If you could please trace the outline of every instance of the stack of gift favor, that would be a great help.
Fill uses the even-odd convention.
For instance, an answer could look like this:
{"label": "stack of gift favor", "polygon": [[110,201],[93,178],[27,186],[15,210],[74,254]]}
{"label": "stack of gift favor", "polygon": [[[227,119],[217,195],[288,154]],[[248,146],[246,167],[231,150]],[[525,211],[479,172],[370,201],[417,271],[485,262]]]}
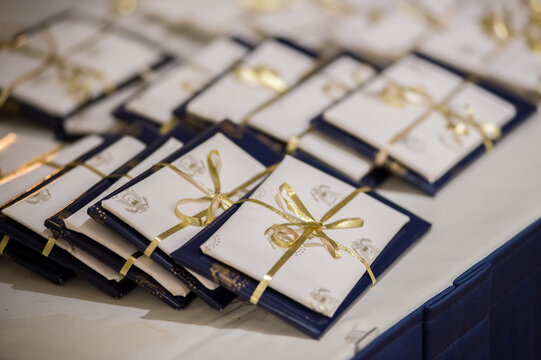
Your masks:
{"label": "stack of gift favor", "polygon": [[[278,1],[234,0],[176,1],[159,0],[146,2],[113,1],[116,11],[109,19],[79,11],[64,11],[0,43],[0,104],[4,117],[18,115],[49,130],[21,130],[18,126],[0,125],[0,253],[54,283],[63,284],[76,274],[111,297],[120,298],[138,285],[174,309],[183,309],[197,296],[214,310],[222,310],[237,296],[263,308],[315,339],[321,336],[365,292],[378,285],[378,279],[430,229],[431,224],[373,191],[387,176],[398,176],[428,196],[435,196],[457,176],[536,110],[533,98],[541,96],[541,4],[537,1],[494,5],[491,1],[466,4],[451,0],[435,5],[428,1]],[[198,51],[173,50],[133,31],[150,23],[180,34],[197,45]]]}

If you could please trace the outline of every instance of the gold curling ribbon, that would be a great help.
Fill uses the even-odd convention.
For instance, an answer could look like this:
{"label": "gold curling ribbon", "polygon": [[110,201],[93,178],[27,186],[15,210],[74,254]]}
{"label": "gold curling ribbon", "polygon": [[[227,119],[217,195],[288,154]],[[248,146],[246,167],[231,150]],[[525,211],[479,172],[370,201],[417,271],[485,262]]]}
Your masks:
{"label": "gold curling ribbon", "polygon": [[10,237],[6,235],[5,234],[0,242],[0,256],[2,256],[4,255],[4,251],[8,243],[9,243]]}
{"label": "gold curling ribbon", "polygon": [[123,276],[126,276],[130,269],[138,258],[143,255],[143,253],[139,251],[137,251],[128,258],[125,263],[121,269],[119,273]]}
{"label": "gold curling ribbon", "polygon": [[246,83],[260,85],[268,88],[278,93],[285,93],[288,89],[288,84],[279,76],[277,72],[265,66],[258,66],[254,68],[242,67],[235,69],[234,73],[236,78]]}
{"label": "gold curling ribbon", "polygon": [[56,243],[56,241],[59,239],[55,236],[50,236],[52,237],[49,237],[47,242],[42,252],[42,255],[46,257],[48,257],[53,248]]}
{"label": "gold curling ribbon", "polygon": [[[50,29],[48,28],[44,31],[47,39],[49,50],[45,52],[38,49],[30,48],[27,44],[26,37],[22,37],[23,40],[17,40],[17,38],[11,42],[3,43],[1,48],[8,48],[30,57],[40,59],[43,61],[41,65],[19,76],[10,84],[3,88],[0,94],[0,108],[4,105],[13,91],[20,86],[34,79],[48,69],[52,67],[57,70],[59,80],[66,88],[70,94],[77,96],[83,100],[88,99],[91,95],[91,86],[88,82],[92,79],[101,82],[105,93],[110,93],[116,90],[115,85],[106,79],[104,75],[99,71],[88,67],[78,65],[69,61],[67,57],[59,54],[57,43]],[[81,51],[94,45],[101,32],[76,45],[78,50]]]}
{"label": "gold curling ribbon", "polygon": [[[218,209],[226,210],[235,203],[231,198],[237,196],[241,197],[248,192],[248,187],[273,171],[277,165],[273,165],[268,167],[263,171],[244,182],[232,190],[226,193],[221,193],[221,183],[219,175],[221,167],[221,159],[218,150],[211,150],[207,156],[207,163],[210,177],[214,186],[213,190],[195,180],[194,178],[171,164],[165,163],[159,163],[155,166],[163,167],[167,167],[201,191],[204,195],[203,197],[194,199],[181,199],[177,202],[174,212],[177,217],[181,222],[168,229],[154,238],[144,252],[145,256],[150,257],[161,241],[188,226],[205,226],[211,223],[216,217]],[[178,207],[183,204],[190,203],[208,202],[210,206],[193,216],[186,215],[181,212]]]}
{"label": "gold curling ribbon", "polygon": [[[328,211],[319,221],[314,218],[302,202],[292,187],[284,182],[280,187],[280,197],[293,215],[265,203],[256,199],[246,199],[239,202],[251,202],[262,206],[281,216],[289,222],[281,224],[274,224],[265,231],[265,236],[269,236],[274,245],[288,249],[284,254],[263,277],[250,298],[250,303],[257,304],[275,274],[308,239],[318,238],[332,257],[340,260],[343,251],[359,260],[364,266],[372,281],[372,287],[377,282],[368,262],[356,252],[330,238],[324,231],[346,229],[359,228],[364,225],[364,220],[360,218],[346,218],[327,223],[334,215],[359,194],[367,192],[371,188],[365,187],[356,189]],[[294,228],[302,230],[301,236]]]}
{"label": "gold curling ribbon", "polygon": [[[469,106],[466,107],[467,116],[462,116],[451,109],[447,104],[435,102],[431,96],[421,87],[408,87],[399,85],[395,83],[390,83],[382,89],[378,95],[381,101],[390,106],[398,108],[402,108],[410,104],[429,107],[428,111],[392,138],[388,145],[393,145],[407,136],[414,128],[427,119],[430,114],[435,111],[441,114],[447,120],[447,129],[453,132],[458,142],[460,140],[459,136],[468,134],[470,128],[475,129],[482,137],[483,143],[487,152],[491,151],[493,147],[493,141],[501,137],[501,128],[497,125],[493,123],[485,122],[480,123],[475,121],[473,109]],[[379,151],[376,156],[375,161],[378,166],[384,165],[389,155],[389,148],[384,148]],[[454,91],[458,91],[459,87]]]}

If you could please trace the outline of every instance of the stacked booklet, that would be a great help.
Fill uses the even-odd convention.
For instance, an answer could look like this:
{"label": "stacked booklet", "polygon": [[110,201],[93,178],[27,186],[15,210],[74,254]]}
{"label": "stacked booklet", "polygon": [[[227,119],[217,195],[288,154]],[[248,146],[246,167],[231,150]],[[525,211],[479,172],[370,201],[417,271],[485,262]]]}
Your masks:
{"label": "stacked booklet", "polygon": [[[2,42],[0,61],[1,111],[40,125],[43,130],[21,131],[19,126],[0,125],[0,253],[59,286],[76,275],[112,297],[120,298],[138,286],[173,309],[183,309],[197,296],[210,306],[208,311],[222,311],[237,297],[263,308],[313,338],[321,337],[360,296],[371,290],[400,257],[428,232],[432,224],[378,194],[377,187],[389,176],[399,177],[427,196],[437,196],[481,156],[488,156],[497,143],[536,111],[535,98],[541,95],[539,84],[541,9],[535,1],[517,7],[513,13],[488,3],[464,4],[450,0],[436,7],[429,1],[353,2],[323,1],[162,1],[116,4],[115,13],[107,19],[77,11],[62,12]],[[199,46],[197,50],[176,52],[136,32],[152,24],[169,29],[181,23]]]}

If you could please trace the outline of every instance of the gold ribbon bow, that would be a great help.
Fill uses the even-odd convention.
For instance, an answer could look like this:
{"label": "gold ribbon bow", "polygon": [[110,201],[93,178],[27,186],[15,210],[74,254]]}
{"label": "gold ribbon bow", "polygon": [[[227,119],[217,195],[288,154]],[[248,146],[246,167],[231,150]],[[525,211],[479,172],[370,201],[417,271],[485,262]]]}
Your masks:
{"label": "gold ribbon bow", "polygon": [[285,93],[288,89],[288,85],[285,80],[280,77],[277,72],[265,66],[258,66],[254,68],[243,67],[237,68],[234,72],[236,78],[246,83],[260,85],[271,89],[278,93]]}
{"label": "gold ribbon bow", "polygon": [[[402,139],[418,125],[428,117],[432,111],[437,111],[447,120],[447,129],[453,132],[457,141],[460,141],[459,136],[468,134],[471,127],[481,134],[487,152],[493,149],[493,141],[501,137],[501,130],[499,126],[493,123],[485,122],[480,123],[475,121],[472,107],[466,106],[467,117],[454,111],[445,103],[438,103],[421,87],[412,87],[402,86],[395,83],[390,83],[380,91],[379,97],[384,103],[390,106],[398,108],[402,108],[410,104],[429,107],[429,111],[422,116],[392,138],[389,145],[393,145]],[[376,162],[379,166],[384,164],[389,152],[388,149],[382,149],[376,157]]]}
{"label": "gold ribbon bow", "polygon": [[[328,211],[319,221],[314,218],[302,202],[292,187],[284,182],[280,187],[280,197],[292,215],[256,199],[248,199],[241,201],[252,202],[267,208],[287,220],[287,223],[273,225],[266,230],[265,235],[270,237],[272,243],[287,250],[284,254],[265,275],[256,288],[250,299],[250,303],[257,304],[275,274],[308,239],[318,238],[332,257],[340,260],[342,250],[357,259],[365,266],[373,285],[377,282],[368,262],[356,252],[330,238],[324,231],[333,230],[359,228],[364,225],[364,220],[360,218],[347,218],[328,222],[334,215],[359,194],[371,190],[366,187],[356,189]],[[297,228],[302,231],[301,235],[293,228]]]}
{"label": "gold ribbon bow", "polygon": [[[31,70],[18,76],[12,83],[3,88],[0,94],[0,107],[2,107],[14,90],[24,84],[34,79],[48,69],[52,67],[57,70],[58,78],[70,94],[78,97],[83,101],[90,97],[92,88],[90,84],[90,80],[96,80],[103,84],[104,91],[108,93],[115,90],[115,86],[107,80],[100,71],[73,63],[65,56],[59,55],[57,43],[50,29],[44,31],[47,38],[49,48],[48,52],[29,47],[25,37],[2,45],[2,48],[8,48],[30,57],[42,60],[42,64]],[[97,39],[95,35],[83,42],[76,45],[78,51],[81,51],[93,45]]]}
{"label": "gold ribbon bow", "polygon": [[[197,198],[180,199],[177,203],[174,211],[176,216],[181,222],[171,227],[154,238],[145,250],[144,255],[149,258],[161,241],[188,226],[198,226],[202,227],[208,225],[216,218],[218,209],[226,210],[235,203],[231,198],[236,196],[241,197],[248,192],[248,187],[274,170],[277,165],[273,165],[268,167],[263,171],[254,176],[227,193],[222,193],[220,177],[219,175],[222,164],[218,150],[211,150],[207,156],[207,163],[209,172],[214,188],[212,190],[172,164],[164,163],[159,163],[155,166],[163,167],[167,167],[201,191],[205,196]],[[178,207],[187,203],[205,203],[208,202],[210,206],[193,216],[185,215]]]}
{"label": "gold ribbon bow", "polygon": [[507,13],[503,14],[493,11],[483,17],[481,21],[483,29],[486,34],[500,45],[504,45],[511,39],[516,36],[522,36],[531,51],[536,53],[541,52],[541,1],[535,0],[531,0],[529,3],[528,10],[530,14],[528,21],[523,29],[513,29],[510,17]]}

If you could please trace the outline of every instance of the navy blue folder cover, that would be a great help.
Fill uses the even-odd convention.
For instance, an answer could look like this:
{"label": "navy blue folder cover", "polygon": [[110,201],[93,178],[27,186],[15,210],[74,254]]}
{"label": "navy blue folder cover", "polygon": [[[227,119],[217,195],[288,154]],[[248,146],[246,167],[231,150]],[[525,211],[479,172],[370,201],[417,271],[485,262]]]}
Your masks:
{"label": "navy blue folder cover", "polygon": [[[235,213],[240,205],[235,205],[226,211],[187,243],[172,254],[173,259],[177,262],[227,287],[244,299],[249,299],[258,284],[257,281],[230,267],[202,253],[199,247],[209,238]],[[265,291],[257,304],[313,338],[320,338],[341,316],[371,284],[370,277],[366,273],[360,279],[337,310],[334,316],[330,318],[311,310],[270,288]],[[371,266],[374,274],[377,278],[411,246],[430,229],[431,224],[373,192],[368,192],[369,195],[398,211],[408,216],[410,220],[395,236],[382,251]],[[319,162],[307,163],[332,175],[353,186],[358,186],[346,177]]]}
{"label": "navy blue folder cover", "polygon": [[[115,183],[117,179],[107,178],[102,180],[86,192],[63,209],[46,220],[45,225],[50,229],[58,236],[80,248],[116,271],[120,271],[127,260],[119,255],[85,235],[81,233],[67,229],[64,222],[65,219],[87,205],[111,186]],[[193,292],[186,297],[173,295],[149,275],[135,266],[132,266],[126,275],[127,278],[143,288],[175,309],[183,309],[194,297]],[[127,173],[145,159],[153,153],[170,139],[175,138],[179,140],[184,144],[190,141],[195,135],[192,131],[181,126],[177,126],[168,133],[154,142],[128,162],[117,172],[122,173]]]}
{"label": "navy blue folder cover", "polygon": [[[423,176],[411,170],[407,169],[405,174],[399,176],[429,195],[434,195],[463,170],[486,151],[482,143],[468,155],[461,160],[445,174],[433,183],[428,182]],[[515,106],[517,115],[502,127],[502,135],[505,136],[536,111],[536,105],[512,93],[486,81],[479,81],[477,85],[509,102]],[[326,134],[335,138],[360,153],[372,159],[374,159],[379,150],[356,137],[342,130],[327,122],[322,115],[312,121],[315,127]],[[423,55],[417,54],[416,55],[466,79],[467,74],[456,69],[445,65],[433,59]]]}
{"label": "navy blue folder cover", "polygon": [[[55,245],[49,254],[48,258],[69,269],[109,295],[116,298],[122,297],[125,293],[134,287],[133,283],[126,279],[119,282],[108,280],[85,264],[75,258],[68,252]],[[47,242],[47,240],[4,214],[0,212],[0,233],[7,235],[13,240],[17,241],[39,253],[42,252]],[[63,175],[70,170],[69,166],[61,169],[43,181],[12,200],[3,205],[0,210],[9,206],[24,198],[31,193],[37,191]],[[104,137],[105,141],[100,145],[80,157],[77,161],[85,161],[106,148],[122,137],[119,136]],[[147,130],[141,132],[139,139],[147,144],[155,140],[158,136],[155,132]]]}
{"label": "navy blue folder cover", "polygon": [[43,256],[39,253],[24,245],[16,241],[10,241],[4,250],[3,255],[20,265],[28,269],[56,285],[61,285],[63,284],[75,275],[71,270]]}
{"label": "navy blue folder cover", "polygon": [[[221,133],[250,154],[264,165],[269,166],[281,161],[281,155],[267,147],[245,129],[236,125],[229,121],[224,121],[207,130],[177,152],[168,157],[164,162],[171,162],[188,152],[216,134]],[[182,280],[200,297],[211,306],[220,311],[236,297],[233,293],[222,287],[212,290],[205,287],[191,274],[172,260],[166,253],[158,248],[152,253],[151,258]],[[144,251],[151,242],[145,237],[116,217],[101,206],[101,200],[89,208],[89,215],[93,218],[116,231],[136,246],[139,250]],[[153,167],[103,199],[107,199],[146,178],[160,168]]]}
{"label": "navy blue folder cover", "polygon": [[[10,97],[6,106],[17,109],[17,113],[41,124],[46,124],[60,133],[64,132],[62,127],[64,120],[85,108],[109,96],[105,91],[93,97],[71,112],[61,116],[50,114],[43,110],[12,95]],[[102,19],[90,14],[84,13],[79,10],[65,10],[39,22],[23,31],[19,34],[27,34],[41,31],[51,25],[52,23],[72,18],[84,21],[91,21],[107,25],[113,25],[109,21]],[[155,48],[160,57],[155,63],[149,65],[149,69],[156,70],[162,67],[176,58],[170,53],[165,52],[158,44],[138,34],[123,28],[115,27],[115,30],[150,46]],[[121,83],[115,84],[115,88],[119,89],[143,79],[140,74],[133,74],[133,76],[125,80]]]}

